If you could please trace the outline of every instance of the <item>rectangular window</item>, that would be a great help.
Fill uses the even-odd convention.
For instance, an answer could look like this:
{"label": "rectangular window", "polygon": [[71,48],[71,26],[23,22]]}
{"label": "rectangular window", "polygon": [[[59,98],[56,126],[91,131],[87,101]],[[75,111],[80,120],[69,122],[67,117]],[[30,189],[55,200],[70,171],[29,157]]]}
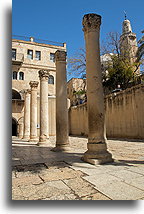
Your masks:
{"label": "rectangular window", "polygon": [[15,60],[16,60],[16,49],[12,49],[12,59]]}
{"label": "rectangular window", "polygon": [[32,59],[33,59],[33,50],[28,50],[27,53],[27,58]]}
{"label": "rectangular window", "polygon": [[36,51],[35,54],[35,59],[37,60],[41,60],[41,52],[40,51]]}
{"label": "rectangular window", "polygon": [[50,60],[54,62],[55,62],[55,54],[54,53],[50,53]]}

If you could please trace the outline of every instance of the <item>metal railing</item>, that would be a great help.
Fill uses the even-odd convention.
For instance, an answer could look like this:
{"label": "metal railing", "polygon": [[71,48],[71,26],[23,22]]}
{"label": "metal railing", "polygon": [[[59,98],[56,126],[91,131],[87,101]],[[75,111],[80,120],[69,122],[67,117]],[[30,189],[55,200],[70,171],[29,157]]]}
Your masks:
{"label": "metal railing", "polygon": [[32,37],[22,36],[16,35],[12,35],[12,39],[22,40],[27,41],[35,42],[36,43],[47,44],[51,45],[64,47],[64,44],[66,43],[56,42],[54,41],[44,40]]}

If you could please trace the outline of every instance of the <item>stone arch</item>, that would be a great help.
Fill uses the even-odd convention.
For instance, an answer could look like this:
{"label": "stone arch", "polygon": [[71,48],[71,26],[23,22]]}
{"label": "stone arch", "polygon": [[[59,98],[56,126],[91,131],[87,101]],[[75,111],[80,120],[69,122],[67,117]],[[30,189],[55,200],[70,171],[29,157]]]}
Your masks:
{"label": "stone arch", "polygon": [[16,119],[12,117],[12,136],[17,136],[17,131],[18,123]]}
{"label": "stone arch", "polygon": [[19,92],[17,90],[13,89],[12,90],[12,99],[20,99],[21,101],[21,96]]}

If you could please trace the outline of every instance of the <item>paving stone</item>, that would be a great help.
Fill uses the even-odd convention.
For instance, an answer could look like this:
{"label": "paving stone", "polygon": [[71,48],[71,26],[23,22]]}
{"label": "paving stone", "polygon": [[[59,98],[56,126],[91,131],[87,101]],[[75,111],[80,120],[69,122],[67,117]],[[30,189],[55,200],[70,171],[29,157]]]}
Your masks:
{"label": "paving stone", "polygon": [[124,181],[129,181],[134,178],[140,177],[143,176],[137,173],[133,172],[132,172],[128,170],[121,170],[117,171],[112,171],[114,172],[110,171],[109,174],[117,177],[123,180]]}
{"label": "paving stone", "polygon": [[86,167],[88,168],[82,167],[70,167],[76,170],[78,169],[82,171],[82,172],[87,174],[88,175],[94,175],[102,173],[102,174],[109,173],[114,171],[118,171],[124,169],[128,169],[124,166],[115,166],[109,165],[111,166],[106,166],[100,165],[102,166],[97,166],[93,168],[90,168]]}
{"label": "paving stone", "polygon": [[80,200],[77,198],[78,197],[71,193],[69,194],[61,195],[49,197],[50,198],[41,199],[44,200]]}
{"label": "paving stone", "polygon": [[53,200],[55,200],[57,199],[55,198],[60,198],[58,199],[57,200],[58,200],[62,197],[60,196],[64,196],[66,194],[71,194],[72,192],[68,188],[64,188],[64,186],[61,182],[61,186],[57,187],[58,183],[56,186],[51,185],[53,184],[51,182],[49,186],[49,182],[46,183],[45,183],[38,185],[29,185],[27,186],[23,185],[19,187],[21,188],[23,197],[27,197],[29,201],[30,200],[41,200],[47,198],[53,198]]}
{"label": "paving stone", "polygon": [[33,176],[27,177],[29,176],[22,176],[24,177],[14,178],[12,180],[12,185],[15,186],[25,185],[34,184],[39,184],[44,182],[37,176]]}
{"label": "paving stone", "polygon": [[82,196],[82,200],[112,200],[103,194],[98,192],[97,193],[83,197]]}
{"label": "paving stone", "polygon": [[50,169],[52,168],[53,169],[61,168],[65,167],[69,167],[70,166],[66,163],[61,161],[57,162],[59,161],[55,162],[57,161],[53,162],[49,162],[44,164]]}
{"label": "paving stone", "polygon": [[140,165],[141,166],[135,166],[129,167],[129,171],[131,171],[144,175],[144,166]]}
{"label": "paving stone", "polygon": [[100,173],[96,175],[86,176],[84,176],[83,179],[86,180],[91,183],[97,187],[99,187],[99,185],[107,185],[108,183],[112,183],[116,181],[118,181],[122,180],[112,175],[110,175],[107,173]]}
{"label": "paving stone", "polygon": [[144,200],[144,196],[143,198],[137,199],[140,200]]}
{"label": "paving stone", "polygon": [[24,200],[24,197],[22,196],[22,192],[20,188],[18,187],[16,188],[12,188],[12,200]]}
{"label": "paving stone", "polygon": [[60,181],[55,181],[47,182],[47,184],[51,187],[55,187],[55,188],[63,190],[63,189],[66,190],[70,191],[70,188],[63,182],[59,180]]}
{"label": "paving stone", "polygon": [[118,180],[113,179],[108,176],[108,180],[105,176],[105,183],[102,178],[102,182],[101,182],[99,177],[98,180],[96,176],[88,176],[83,178],[85,179],[94,184],[95,184],[95,188],[99,191],[113,200],[137,200],[139,198],[144,196],[144,191],[143,191]]}
{"label": "paving stone", "polygon": [[57,169],[49,169],[45,170],[45,172],[40,174],[40,176],[45,182],[55,180],[60,180],[74,178],[82,176],[84,176],[84,174],[80,171],[75,171],[67,167],[63,168]]}
{"label": "paving stone", "polygon": [[16,178],[16,171],[14,171],[16,170],[12,171],[12,178]]}
{"label": "paving stone", "polygon": [[139,177],[130,179],[128,179],[125,181],[126,183],[131,185],[144,191],[144,176]]}
{"label": "paving stone", "polygon": [[96,193],[97,192],[94,188],[93,185],[90,184],[86,181],[81,178],[73,178],[75,179],[64,180],[64,181],[74,192],[76,194],[80,197],[92,194],[92,193]]}
{"label": "paving stone", "polygon": [[[87,138],[71,137],[69,139],[71,147],[69,152],[57,153],[50,151],[50,147],[45,148],[39,147],[34,143],[30,145],[28,142],[15,141],[12,151],[13,155],[13,170],[12,174],[13,180],[13,185],[12,189],[13,193],[13,200],[111,200],[144,200],[144,186],[143,182],[144,168],[144,143],[142,142],[128,140],[108,140],[107,143],[108,149],[116,160],[114,163],[95,166],[88,163],[83,162],[81,158],[83,154],[87,149]],[[55,137],[50,137],[51,146],[55,147]],[[40,168],[33,165],[41,163]],[[41,176],[41,180],[39,176]]]}

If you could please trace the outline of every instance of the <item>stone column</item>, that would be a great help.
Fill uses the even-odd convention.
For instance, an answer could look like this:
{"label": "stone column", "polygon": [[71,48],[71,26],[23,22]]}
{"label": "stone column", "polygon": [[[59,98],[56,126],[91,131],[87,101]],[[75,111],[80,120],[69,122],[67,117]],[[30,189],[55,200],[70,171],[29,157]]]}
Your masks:
{"label": "stone column", "polygon": [[37,91],[38,83],[40,83],[36,81],[32,81],[28,84],[30,84],[31,90],[31,94],[30,109],[30,140],[28,141],[38,141],[37,132]]}
{"label": "stone column", "polygon": [[29,140],[30,136],[30,95],[31,91],[28,89],[26,90],[25,91],[25,97],[24,112],[24,133],[23,140],[27,140],[25,141]]}
{"label": "stone column", "polygon": [[39,141],[38,145],[41,146],[45,146],[48,138],[49,138],[48,125],[49,127],[48,114],[48,78],[49,74],[48,70],[41,70],[39,71],[40,85],[40,134]]}
{"label": "stone column", "polygon": [[55,151],[64,151],[69,149],[68,129],[68,117],[67,98],[67,86],[66,67],[66,52],[57,50],[55,54],[56,64],[56,147],[52,150]]}
{"label": "stone column", "polygon": [[86,14],[83,18],[83,29],[85,38],[86,48],[86,66],[87,88],[87,98],[88,120],[88,143],[87,147],[88,149],[84,155],[83,160],[92,164],[101,164],[113,161],[112,156],[107,150],[106,141],[105,126],[104,103],[104,97],[102,83],[102,78],[100,58],[99,36],[100,32],[101,16],[96,14]]}
{"label": "stone column", "polygon": [[20,138],[20,140],[23,136],[23,124],[21,122],[19,125],[19,129],[18,138]]}

